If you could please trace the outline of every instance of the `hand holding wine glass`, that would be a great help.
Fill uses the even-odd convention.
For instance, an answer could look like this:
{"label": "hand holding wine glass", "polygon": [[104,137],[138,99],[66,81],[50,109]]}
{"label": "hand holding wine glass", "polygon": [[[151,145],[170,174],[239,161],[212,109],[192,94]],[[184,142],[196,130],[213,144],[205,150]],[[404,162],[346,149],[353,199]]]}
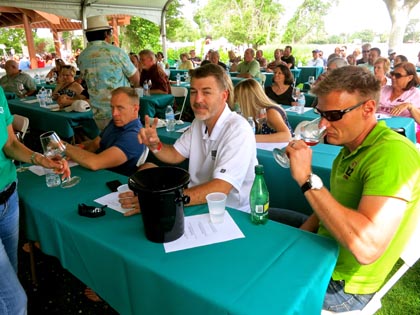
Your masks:
{"label": "hand holding wine glass", "polygon": [[[292,148],[296,144],[296,140],[302,140],[309,146],[313,146],[319,143],[324,136],[326,132],[326,126],[319,126],[320,121],[321,117],[304,124],[298,125],[295,131],[295,136],[289,144]],[[277,163],[281,166],[285,168],[290,168],[290,161],[286,153],[286,147],[285,147],[281,149],[275,148],[273,151],[273,155]]]}
{"label": "hand holding wine glass", "polygon": [[[65,153],[66,147],[64,143],[54,131],[50,131],[45,133],[41,134],[40,139],[42,147],[43,147],[44,155],[52,160],[61,161],[65,157]],[[80,177],[76,176],[71,177],[70,175],[62,181],[61,186],[63,188],[68,188],[73,186],[80,182]]]}

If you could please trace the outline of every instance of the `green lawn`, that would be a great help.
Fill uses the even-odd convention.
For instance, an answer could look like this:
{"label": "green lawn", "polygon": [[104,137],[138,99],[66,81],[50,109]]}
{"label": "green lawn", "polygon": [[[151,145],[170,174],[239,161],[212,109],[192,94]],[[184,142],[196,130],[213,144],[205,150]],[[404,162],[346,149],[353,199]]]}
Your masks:
{"label": "green lawn", "polygon": [[416,315],[420,314],[420,262],[418,261],[394,286],[385,296],[382,300],[382,308],[375,314],[380,315]]}

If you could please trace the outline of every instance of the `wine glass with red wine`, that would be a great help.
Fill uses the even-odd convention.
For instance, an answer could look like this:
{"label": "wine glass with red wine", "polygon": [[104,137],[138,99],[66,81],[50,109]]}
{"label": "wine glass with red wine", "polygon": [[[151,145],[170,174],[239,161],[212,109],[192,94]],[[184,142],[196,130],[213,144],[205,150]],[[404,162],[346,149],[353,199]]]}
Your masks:
{"label": "wine glass with red wine", "polygon": [[[325,135],[326,131],[326,126],[319,126],[320,121],[321,117],[316,119],[305,123],[299,124],[295,130],[295,134],[292,140],[302,140],[309,146],[313,146],[319,143]],[[285,147],[281,149],[275,148],[273,151],[273,155],[277,163],[281,166],[285,168],[290,168],[290,161],[286,153],[286,147]]]}

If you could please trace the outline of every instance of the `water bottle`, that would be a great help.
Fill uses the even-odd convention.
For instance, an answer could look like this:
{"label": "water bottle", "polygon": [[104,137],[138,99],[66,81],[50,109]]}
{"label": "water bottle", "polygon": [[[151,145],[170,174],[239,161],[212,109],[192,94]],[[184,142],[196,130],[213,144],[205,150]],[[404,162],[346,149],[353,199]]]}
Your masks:
{"label": "water bottle", "polygon": [[35,84],[41,84],[40,76],[37,74],[34,76]]}
{"label": "water bottle", "polygon": [[149,88],[147,80],[145,80],[143,84],[144,97],[145,96],[146,96],[150,95]]}
{"label": "water bottle", "polygon": [[255,224],[265,224],[268,219],[269,197],[269,193],[263,176],[264,172],[263,165],[255,165],[255,177],[250,193],[251,220]]}
{"label": "water bottle", "polygon": [[298,103],[297,108],[297,112],[298,114],[302,114],[304,113],[305,103],[305,95],[302,93],[300,93],[300,94],[297,101]]}
{"label": "water bottle", "polygon": [[46,107],[47,97],[47,93],[44,87],[42,86],[37,96],[40,106],[41,107]]}
{"label": "water bottle", "polygon": [[250,125],[252,129],[254,134],[256,133],[256,126],[254,121],[252,117],[248,117],[247,120]]}
{"label": "water bottle", "polygon": [[165,116],[166,126],[166,130],[169,132],[175,131],[175,126],[176,122],[175,121],[175,117],[173,109],[171,105],[168,105],[166,109]]}
{"label": "water bottle", "polygon": [[180,73],[177,73],[176,76],[176,85],[180,85],[181,80],[181,76]]}

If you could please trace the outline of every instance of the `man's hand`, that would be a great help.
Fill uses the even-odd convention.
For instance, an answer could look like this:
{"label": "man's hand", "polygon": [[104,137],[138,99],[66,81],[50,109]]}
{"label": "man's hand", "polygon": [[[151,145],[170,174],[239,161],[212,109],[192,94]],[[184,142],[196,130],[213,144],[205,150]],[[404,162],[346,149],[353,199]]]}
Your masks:
{"label": "man's hand", "polygon": [[118,195],[120,204],[123,209],[133,209],[124,213],[124,216],[131,216],[135,214],[140,213],[140,207],[138,199],[138,197],[134,195],[134,192],[130,191],[126,191],[128,192],[123,192]]}
{"label": "man's hand", "polygon": [[312,158],[312,149],[302,140],[292,140],[289,144],[286,149],[286,153],[290,160],[290,168],[292,176],[298,184],[300,186],[307,181],[308,177],[312,172],[311,168]]}
{"label": "man's hand", "polygon": [[144,128],[141,128],[139,132],[138,137],[139,142],[146,145],[152,151],[156,150],[160,142],[160,140],[158,136],[156,128],[158,123],[158,118],[155,117],[153,120],[153,124],[151,126],[150,123],[150,119],[148,115],[146,115],[145,118],[145,124]]}

